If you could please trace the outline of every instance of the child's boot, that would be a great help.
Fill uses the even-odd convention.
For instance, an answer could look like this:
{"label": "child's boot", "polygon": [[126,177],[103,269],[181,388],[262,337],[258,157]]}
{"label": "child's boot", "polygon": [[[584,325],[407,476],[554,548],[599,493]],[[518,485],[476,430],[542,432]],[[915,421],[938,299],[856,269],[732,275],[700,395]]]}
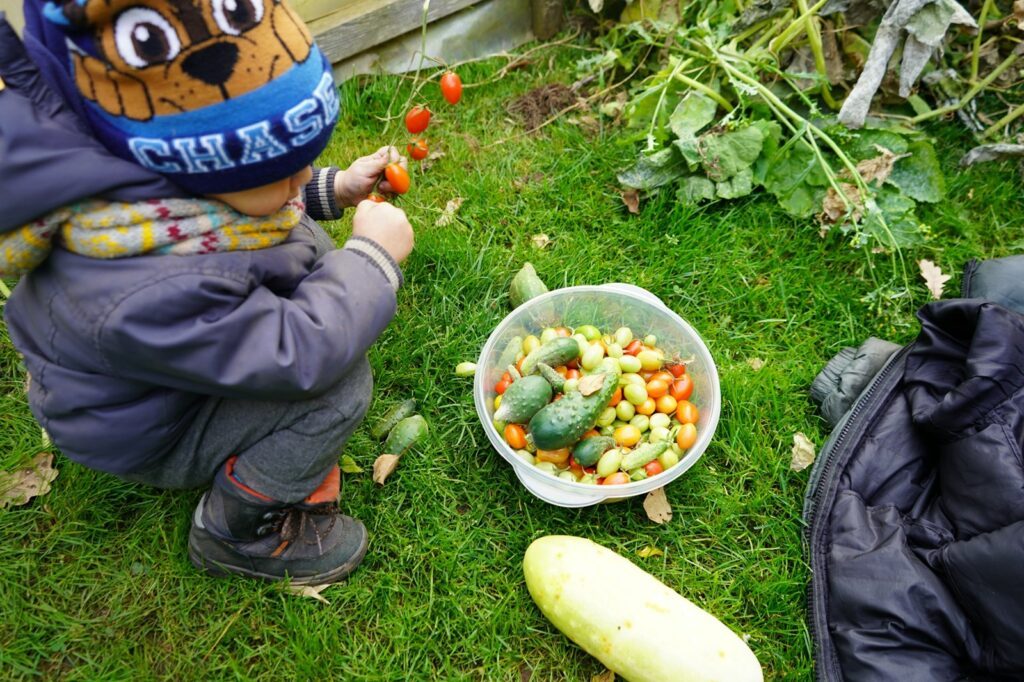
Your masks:
{"label": "child's boot", "polygon": [[367,532],[365,526],[357,520],[339,513],[336,503],[341,474],[336,466],[317,490],[300,503],[287,504],[273,500],[246,486],[233,475],[234,458],[230,458],[218,473],[213,486],[201,499],[194,513],[189,539],[189,555],[194,565],[214,575],[236,574],[268,580],[291,579],[292,584],[324,584],[340,581],[349,575],[361,561],[367,548]]}

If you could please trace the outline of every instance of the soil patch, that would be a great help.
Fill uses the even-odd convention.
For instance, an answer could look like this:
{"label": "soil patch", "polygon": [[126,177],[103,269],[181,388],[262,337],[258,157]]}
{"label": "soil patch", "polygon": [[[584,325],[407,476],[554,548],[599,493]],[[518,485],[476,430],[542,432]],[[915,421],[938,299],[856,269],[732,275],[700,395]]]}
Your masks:
{"label": "soil patch", "polygon": [[527,129],[531,130],[539,126],[551,116],[574,103],[577,97],[575,92],[568,86],[561,84],[548,84],[530,91],[510,102],[506,107],[509,113],[521,119]]}

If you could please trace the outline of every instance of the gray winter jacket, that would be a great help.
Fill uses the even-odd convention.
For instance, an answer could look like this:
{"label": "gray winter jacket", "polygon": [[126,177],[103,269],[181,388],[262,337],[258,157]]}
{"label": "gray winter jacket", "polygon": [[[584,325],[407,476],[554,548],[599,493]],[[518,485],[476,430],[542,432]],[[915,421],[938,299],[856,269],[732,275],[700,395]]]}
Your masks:
{"label": "gray winter jacket", "polygon": [[[57,245],[43,264],[19,282],[4,310],[12,342],[23,355],[31,379],[29,399],[32,412],[66,455],[92,468],[121,474],[151,466],[174,445],[203,401],[212,396],[299,401],[332,387],[359,360],[392,319],[402,275],[397,265],[378,244],[362,238],[350,239],[343,248],[325,252],[321,231],[307,215],[284,243],[268,249],[188,256],[154,255],[100,261],[74,254]],[[113,200],[181,196],[178,190],[150,172],[111,156],[90,138],[75,115],[35,69],[11,28],[0,18],[0,136],[0,232],[8,231],[77,197],[98,196]],[[333,209],[321,192],[308,189],[310,205]],[[329,188],[333,170],[318,174],[312,189]]]}

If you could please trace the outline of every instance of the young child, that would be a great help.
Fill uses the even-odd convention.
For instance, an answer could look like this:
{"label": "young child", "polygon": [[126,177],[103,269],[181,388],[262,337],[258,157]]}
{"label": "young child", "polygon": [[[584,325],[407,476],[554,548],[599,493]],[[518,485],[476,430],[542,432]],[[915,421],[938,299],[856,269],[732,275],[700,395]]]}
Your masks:
{"label": "young child", "polygon": [[[342,170],[309,168],[327,143],[339,109],[328,63],[297,16],[280,0],[25,0],[24,47],[0,13],[0,266],[4,275],[23,275],[5,307],[5,322],[30,374],[29,402],[33,413],[67,457],[95,469],[161,488],[210,487],[194,511],[188,545],[191,562],[209,572],[315,584],[341,581],[360,563],[368,544],[362,523],[337,512],[339,451],[367,411],[373,385],[365,352],[394,316],[402,262],[414,246],[412,228],[400,208],[364,200],[389,161],[405,162],[389,147]],[[338,250],[312,218],[336,219],[342,207],[354,205],[352,237]]]}

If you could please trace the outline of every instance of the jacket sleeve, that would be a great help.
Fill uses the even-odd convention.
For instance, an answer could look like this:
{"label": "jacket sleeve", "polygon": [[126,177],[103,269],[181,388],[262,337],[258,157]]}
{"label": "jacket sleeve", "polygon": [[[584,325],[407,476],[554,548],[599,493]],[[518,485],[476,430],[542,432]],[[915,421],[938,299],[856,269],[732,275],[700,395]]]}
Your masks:
{"label": "jacket sleeve", "polygon": [[339,171],[337,167],[330,166],[323,168],[314,168],[312,180],[304,186],[303,195],[306,205],[306,213],[315,220],[338,220],[342,215],[343,211],[337,204],[334,189],[335,178]]}
{"label": "jacket sleeve", "polygon": [[365,238],[352,238],[342,248],[325,254],[287,297],[279,295],[263,284],[222,276],[192,272],[173,274],[132,293],[113,308],[99,331],[99,343],[112,373],[130,379],[211,395],[236,398],[300,400],[326,391],[346,374],[353,362],[361,358],[395,315],[396,292],[402,281],[399,267],[379,245]]}

